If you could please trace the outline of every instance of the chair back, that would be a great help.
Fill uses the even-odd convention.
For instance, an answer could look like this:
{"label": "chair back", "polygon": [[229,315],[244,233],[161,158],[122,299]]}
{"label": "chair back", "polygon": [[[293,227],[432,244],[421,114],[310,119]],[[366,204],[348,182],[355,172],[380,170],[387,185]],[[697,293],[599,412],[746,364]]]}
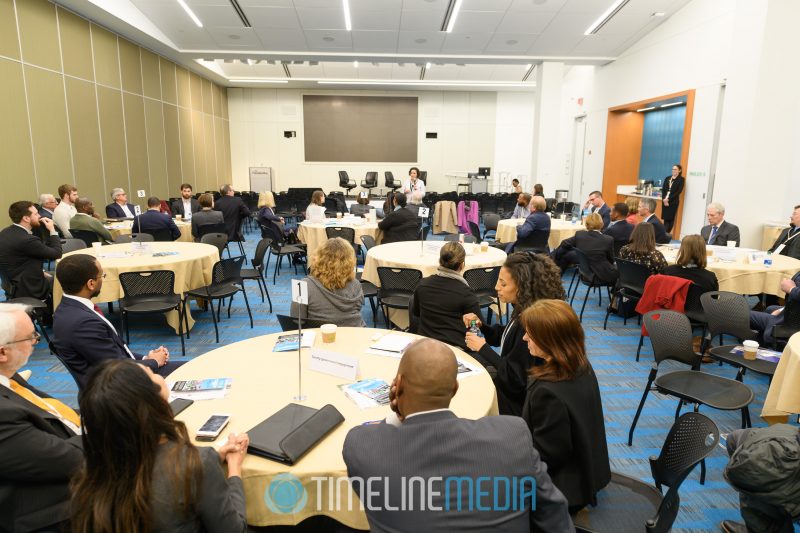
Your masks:
{"label": "chair back", "polygon": [[326,227],[325,229],[326,235],[328,239],[339,237],[344,239],[352,244],[355,244],[355,229],[348,227]]}
{"label": "chair back", "polygon": [[419,282],[422,278],[422,272],[418,269],[387,267],[378,267],[377,271],[381,285],[379,291],[382,298],[388,295],[407,294],[413,294]]}
{"label": "chair back", "polygon": [[[285,315],[277,314],[278,321],[282,331],[294,331],[298,329],[298,319],[299,318]],[[327,322],[305,318],[303,318],[302,323],[304,329],[318,328]]]}
{"label": "chair back", "polygon": [[657,365],[666,360],[674,360],[688,365],[695,369],[700,368],[701,356],[693,351],[691,326],[688,317],[684,314],[668,310],[655,310],[647,313],[643,316],[644,325],[650,337],[654,353],[655,360]]}
{"label": "chair back", "polygon": [[154,271],[147,271],[127,272],[119,274],[119,280],[126,297],[170,295],[174,294],[174,288],[175,272],[167,270],[156,270]]}
{"label": "chair back", "polygon": [[78,250],[87,248],[87,244],[83,240],[79,239],[71,238],[61,240],[62,249],[62,253],[67,253]]}
{"label": "chair back", "polygon": [[252,266],[260,270],[260,269],[263,264],[264,257],[269,249],[272,239],[267,237],[268,238],[262,238],[257,244],[255,254],[252,260]]}
{"label": "chair back", "polygon": [[480,244],[482,239],[481,238],[480,228],[478,224],[472,221],[468,221],[468,224],[470,229],[470,233],[474,236],[477,243]]}
{"label": "chair back", "polygon": [[346,187],[352,184],[350,181],[349,175],[348,175],[347,171],[338,171],[339,181],[340,188],[341,187]]}
{"label": "chair back", "polygon": [[492,213],[487,213],[483,215],[483,220],[485,232],[496,231],[501,218],[498,214]]}
{"label": "chair back", "polygon": [[[462,234],[449,234],[444,237],[444,241],[449,242],[453,242],[460,241]],[[467,234],[463,234],[464,243],[475,243],[477,242],[474,236]]]}
{"label": "chair back", "polygon": [[427,171],[423,170],[422,169],[419,173],[419,178],[426,186],[427,184]]}
{"label": "chair back", "polygon": [[595,277],[594,273],[591,269],[591,263],[589,259],[583,251],[576,247],[574,249],[576,256],[578,260],[578,270],[581,278],[587,281],[593,281]]}
{"label": "chair back", "polygon": [[227,234],[225,233],[207,233],[201,237],[200,242],[206,244],[214,245],[218,248],[220,257],[222,257],[223,251],[224,251],[228,241]]}
{"label": "chair back", "polygon": [[707,321],[709,334],[712,339],[717,335],[726,334],[736,337],[741,341],[755,339],[755,334],[750,327],[750,308],[743,295],[725,291],[710,291],[701,295],[700,300]]}
{"label": "chair back", "polygon": [[385,171],[385,187],[389,188],[393,188],[396,187],[396,183],[394,179],[393,172],[389,171]]}
{"label": "chair back", "polygon": [[155,240],[152,234],[145,233],[131,233],[131,242],[154,242]]}
{"label": "chair back", "polygon": [[675,421],[666,438],[658,457],[650,457],[650,464],[653,478],[658,488],[662,485],[677,489],[694,467],[715,449],[719,441],[719,429],[711,419],[702,414],[695,412],[687,412]]}
{"label": "chair back", "polygon": [[5,294],[6,300],[10,300],[14,299],[15,291],[16,291],[15,286],[11,283],[10,278],[5,275],[1,270],[0,273],[0,286]]}
{"label": "chair back", "polygon": [[365,182],[367,186],[372,187],[377,187],[378,185],[378,181],[377,174],[379,173],[372,171],[374,172],[367,172],[365,176]]}
{"label": "chair back", "polygon": [[70,231],[74,239],[80,239],[85,243],[87,247],[91,246],[93,242],[100,242],[100,237],[96,232],[89,230],[82,230],[74,229]]}
{"label": "chair back", "polygon": [[431,228],[429,225],[425,225],[422,229],[422,240],[426,240]]}
{"label": "chair back", "polygon": [[630,261],[621,259],[616,259],[617,268],[619,275],[618,286],[625,289],[629,292],[634,294],[643,295],[645,284],[651,273],[649,268],[644,265]]}
{"label": "chair back", "polygon": [[172,235],[170,230],[166,228],[158,228],[160,229],[148,230],[143,230],[142,233],[151,234],[155,242],[172,242],[173,240]]}
{"label": "chair back", "polygon": [[212,285],[231,283],[241,284],[241,269],[245,259],[244,255],[231,258],[223,259],[214,264],[212,272]]}
{"label": "chair back", "polygon": [[227,235],[227,230],[224,223],[217,223],[215,224],[204,224],[197,227],[198,236],[202,238],[204,235],[212,233],[222,233]]}
{"label": "chair back", "polygon": [[375,239],[370,235],[362,235],[360,238],[362,243],[365,247],[368,252],[369,250],[377,245]]}
{"label": "chair back", "polygon": [[495,289],[499,275],[500,266],[486,268],[476,268],[465,271],[463,275],[470,288],[476,293],[481,294],[486,294],[496,298],[497,293]]}
{"label": "chair back", "polygon": [[130,243],[134,240],[132,234],[120,234],[114,239],[114,243],[117,244]]}
{"label": "chair back", "polygon": [[549,249],[548,243],[550,234],[550,231],[538,231],[538,230],[530,233],[526,238],[517,240],[514,246],[514,251],[525,251],[542,252],[547,253]]}

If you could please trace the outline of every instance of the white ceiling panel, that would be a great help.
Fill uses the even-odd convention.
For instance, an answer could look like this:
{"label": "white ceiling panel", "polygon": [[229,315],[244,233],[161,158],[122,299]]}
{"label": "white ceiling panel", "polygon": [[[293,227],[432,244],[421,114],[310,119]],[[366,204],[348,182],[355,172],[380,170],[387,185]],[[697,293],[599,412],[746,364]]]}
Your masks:
{"label": "white ceiling panel", "polygon": [[293,0],[294,7],[299,9],[304,8],[312,9],[321,8],[329,8],[332,6],[338,6],[340,13],[342,12],[342,4],[341,0]]}
{"label": "white ceiling panel", "polygon": [[[376,10],[390,13],[399,12],[403,6],[403,0],[349,0],[351,12],[356,12],[360,10]],[[341,0],[331,0],[336,1],[341,5]]]}
{"label": "white ceiling panel", "polygon": [[488,65],[470,64],[463,67],[458,67],[458,79],[464,81],[464,80],[477,81],[484,81],[490,78],[495,69],[495,65]]}
{"label": "white ceiling panel", "polygon": [[320,64],[322,65],[327,78],[348,79],[355,79],[358,75],[358,69],[354,67],[351,62],[325,62]]}
{"label": "white ceiling panel", "polygon": [[527,65],[496,65],[490,79],[494,81],[521,82],[527,71]]}
{"label": "white ceiling panel", "polygon": [[289,29],[255,29],[256,32],[265,50],[270,51],[304,51],[308,49],[304,33]]}
{"label": "white ceiling panel", "polygon": [[420,10],[435,11],[444,14],[450,1],[448,0],[403,0],[403,10]]}
{"label": "white ceiling panel", "polygon": [[280,7],[293,8],[294,6],[292,0],[237,0],[242,8],[255,7]]}
{"label": "white ceiling panel", "polygon": [[442,47],[442,52],[459,53],[475,51],[479,53],[487,46],[492,34],[490,33],[454,33],[448,34]]}
{"label": "white ceiling panel", "polygon": [[492,53],[525,54],[534,43],[539,35],[525,34],[505,34],[495,33],[485,49],[485,52]]}
{"label": "white ceiling panel", "polygon": [[238,26],[243,27],[241,20],[229,2],[227,5],[217,6],[196,6],[192,8],[193,11],[206,27],[219,26]]}
{"label": "white ceiling panel", "polygon": [[430,69],[426,69],[425,80],[446,81],[454,81],[459,79],[460,70],[466,67],[459,67],[455,65],[447,65],[443,66],[434,66]]}
{"label": "white ceiling panel", "polygon": [[219,47],[232,47],[245,48],[256,51],[261,49],[261,43],[255,31],[251,28],[244,28],[240,26],[236,27],[209,27],[207,30]]}
{"label": "white ceiling panel", "polygon": [[398,33],[393,31],[352,31],[353,51],[368,52],[372,51],[379,52],[395,52],[397,49]]}
{"label": "white ceiling panel", "polygon": [[[535,11],[551,12],[558,11],[566,5],[568,0],[513,0],[512,4],[509,9],[509,12],[517,13],[518,12],[537,12]],[[597,5],[601,5],[606,0],[591,0]]]}
{"label": "white ceiling panel", "polygon": [[478,32],[485,33],[493,33],[503,18],[505,12],[499,11],[464,11],[463,8],[456,18],[456,22],[453,28],[453,33],[474,33]]}
{"label": "white ceiling panel", "polygon": [[461,7],[462,11],[497,11],[504,12],[509,8],[512,3],[512,0],[463,0]]}
{"label": "white ceiling panel", "polygon": [[420,72],[420,68],[415,65],[407,62],[403,67],[398,64],[392,64],[392,79],[397,80],[415,80],[419,79]]}
{"label": "white ceiling panel", "polygon": [[430,11],[418,11],[404,10],[401,15],[401,20],[400,29],[404,31],[440,31],[443,15],[434,14]]}
{"label": "white ceiling panel", "polygon": [[194,10],[195,7],[202,6],[231,6],[230,2],[225,0],[186,0],[187,5],[188,5]]}
{"label": "white ceiling panel", "polygon": [[582,40],[583,36],[556,34],[548,34],[539,36],[534,44],[528,51],[528,55],[541,56],[567,56],[574,47]]}
{"label": "white ceiling panel", "polygon": [[512,12],[508,11],[505,15],[503,19],[497,27],[495,31],[499,33],[534,34],[538,34],[542,33],[552,20],[556,16],[557,12],[542,11],[530,12]]}
{"label": "white ceiling panel", "polygon": [[392,75],[392,71],[391,64],[380,64],[376,67],[370,63],[360,63],[357,74],[359,79],[391,79]]}
{"label": "white ceiling panel", "polygon": [[305,33],[307,43],[312,50],[318,49],[321,50],[339,49],[346,50],[352,50],[352,45],[351,32],[344,30],[337,31],[335,30],[307,30]]}
{"label": "white ceiling panel", "polygon": [[285,72],[280,64],[270,65],[265,62],[255,65],[249,65],[236,61],[230,63],[218,62],[218,64],[228,76],[233,77],[245,78],[258,77],[281,78],[285,77]]}
{"label": "white ceiling panel", "polygon": [[345,30],[345,22],[343,12],[341,8],[298,8],[296,11],[302,26],[306,31],[311,30],[317,30],[336,29]]}
{"label": "white ceiling panel", "polygon": [[373,30],[396,31],[400,23],[400,9],[387,12],[370,10],[363,10],[353,11],[351,15],[352,25],[353,30]]}
{"label": "white ceiling panel", "polygon": [[313,65],[306,63],[302,64],[297,64],[287,65],[291,73],[292,77],[303,78],[317,78],[324,77],[325,73],[324,69],[321,64]]}
{"label": "white ceiling panel", "polygon": [[408,32],[400,32],[398,43],[398,51],[408,53],[417,53],[432,52],[437,53],[441,48],[444,43],[446,34],[442,32],[435,31],[431,32],[422,32],[410,31]]}
{"label": "white ceiling panel", "polygon": [[293,8],[267,7],[250,7],[245,9],[246,15],[253,26],[257,28],[276,28],[297,29],[301,28],[296,12]]}

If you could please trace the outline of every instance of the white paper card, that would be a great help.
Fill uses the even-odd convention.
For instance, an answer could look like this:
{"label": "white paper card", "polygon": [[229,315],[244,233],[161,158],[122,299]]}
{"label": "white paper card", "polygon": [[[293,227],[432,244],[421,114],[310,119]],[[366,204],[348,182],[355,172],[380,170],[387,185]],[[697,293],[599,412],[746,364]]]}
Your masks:
{"label": "white paper card", "polygon": [[144,198],[145,196],[145,190],[137,190],[137,196],[140,198]]}
{"label": "white paper card", "polygon": [[311,354],[310,369],[322,373],[331,375],[352,381],[356,381],[358,374],[358,359],[342,354],[336,352],[318,349],[312,349]]}
{"label": "white paper card", "polygon": [[134,214],[138,216],[139,215],[141,215],[141,208],[139,205],[135,205],[134,208]]}
{"label": "white paper card", "polygon": [[291,301],[303,305],[308,305],[308,289],[307,282],[303,280],[299,280],[293,279],[291,282]]}
{"label": "white paper card", "polygon": [[366,191],[362,191],[359,193],[359,197],[362,198],[368,198],[368,192]]}
{"label": "white paper card", "polygon": [[430,209],[427,207],[419,207],[418,210],[418,216],[421,218],[428,218]]}

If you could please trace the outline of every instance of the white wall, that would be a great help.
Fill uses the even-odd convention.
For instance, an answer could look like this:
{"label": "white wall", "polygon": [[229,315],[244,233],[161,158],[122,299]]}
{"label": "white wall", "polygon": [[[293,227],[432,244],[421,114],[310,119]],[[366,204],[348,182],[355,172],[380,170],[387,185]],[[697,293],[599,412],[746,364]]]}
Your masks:
{"label": "white wall", "polygon": [[[367,171],[379,171],[379,184],[384,184],[383,171],[392,171],[396,179],[407,177],[409,163],[306,163],[304,159],[302,94],[388,94],[377,91],[309,91],[285,89],[250,89],[230,88],[228,92],[231,140],[231,155],[234,187],[248,188],[248,166],[267,166],[273,168],[273,189],[284,190],[292,186],[318,186],[327,191],[338,189],[338,170],[347,170],[351,178],[360,183]],[[505,144],[511,134],[525,135],[525,118],[510,118],[516,115],[532,115],[532,95],[515,96],[505,93],[498,104],[498,94],[493,92],[476,92],[392,91],[392,95],[419,96],[419,128],[418,161],[413,164],[428,172],[428,190],[444,191],[455,190],[455,185],[444,177],[446,173],[457,171],[476,171],[480,165],[496,168],[495,159],[507,170],[522,173],[529,173],[530,155],[524,167],[519,164],[522,157],[504,148],[496,154],[498,124],[503,124],[501,139]],[[283,137],[283,130],[297,131],[297,137],[288,139]],[[425,132],[438,132],[438,139],[425,139]],[[527,126],[532,132],[532,120]]]}
{"label": "white wall", "polygon": [[499,92],[497,96],[496,115],[496,132],[493,174],[495,178],[494,183],[494,191],[510,190],[510,187],[501,187],[508,184],[500,183],[501,173],[507,173],[509,183],[512,178],[519,179],[524,191],[532,191],[535,182],[531,169],[533,142],[533,130],[535,106],[535,93],[527,92],[523,93]]}

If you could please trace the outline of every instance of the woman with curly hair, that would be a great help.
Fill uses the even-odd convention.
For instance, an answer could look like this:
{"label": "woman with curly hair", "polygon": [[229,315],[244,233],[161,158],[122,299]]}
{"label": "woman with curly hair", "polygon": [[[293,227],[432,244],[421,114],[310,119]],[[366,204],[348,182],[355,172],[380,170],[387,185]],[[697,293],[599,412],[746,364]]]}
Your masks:
{"label": "woman with curly hair", "polygon": [[[485,366],[492,366],[497,370],[494,380],[497,391],[500,414],[521,415],[526,393],[528,373],[531,363],[531,359],[526,343],[523,339],[525,332],[519,323],[519,317],[528,306],[541,299],[564,299],[565,295],[558,266],[547,255],[519,252],[508,256],[500,271],[496,288],[501,302],[513,304],[513,311],[506,326],[482,324],[478,316],[470,313],[463,316],[465,326],[469,327],[471,320],[477,320],[483,337],[467,332],[465,340],[467,346]],[[500,355],[490,347],[500,346]]]}
{"label": "woman with curly hair", "polygon": [[355,279],[356,258],[353,247],[347,240],[338,237],[329,239],[310,256],[309,274],[305,279],[308,286],[308,305],[303,305],[292,302],[290,311],[291,315],[343,326],[361,327],[365,326],[361,313],[364,299],[361,283]]}

